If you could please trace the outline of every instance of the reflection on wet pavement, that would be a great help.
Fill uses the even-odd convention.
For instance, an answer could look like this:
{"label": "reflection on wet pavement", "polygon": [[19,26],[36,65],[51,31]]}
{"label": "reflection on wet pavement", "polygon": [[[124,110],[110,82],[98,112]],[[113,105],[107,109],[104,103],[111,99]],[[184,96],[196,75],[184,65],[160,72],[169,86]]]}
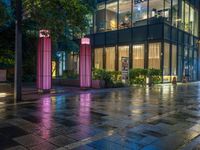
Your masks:
{"label": "reflection on wet pavement", "polygon": [[93,90],[83,91],[67,94],[68,93],[50,95],[41,98],[36,101],[17,105],[6,105],[1,100],[0,109],[0,149],[31,149],[35,150],[38,149],[42,150],[57,149],[94,150],[173,150],[177,149],[192,150],[198,149],[200,144],[200,96],[199,92],[200,88],[200,83],[192,83],[188,84],[175,86],[167,85],[160,85],[149,88],[136,87],[132,88],[109,89],[103,90]]}

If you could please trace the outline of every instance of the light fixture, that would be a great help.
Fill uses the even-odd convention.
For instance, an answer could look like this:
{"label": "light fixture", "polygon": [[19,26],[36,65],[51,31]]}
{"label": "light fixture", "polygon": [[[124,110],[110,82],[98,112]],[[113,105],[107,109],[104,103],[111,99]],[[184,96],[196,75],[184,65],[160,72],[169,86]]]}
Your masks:
{"label": "light fixture", "polygon": [[6,97],[7,95],[7,93],[0,93],[0,98]]}

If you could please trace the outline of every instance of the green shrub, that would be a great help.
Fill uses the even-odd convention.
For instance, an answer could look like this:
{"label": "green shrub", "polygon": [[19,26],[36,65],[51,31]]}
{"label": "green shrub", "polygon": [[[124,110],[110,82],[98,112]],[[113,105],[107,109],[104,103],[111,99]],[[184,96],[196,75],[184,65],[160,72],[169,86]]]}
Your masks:
{"label": "green shrub", "polygon": [[114,83],[122,81],[121,80],[122,76],[120,71],[111,71],[107,72],[111,75],[111,78]]}
{"label": "green shrub", "polygon": [[161,79],[162,71],[159,69],[149,69],[148,72],[148,76],[150,80],[151,83],[149,84],[157,84],[161,83]]}
{"label": "green shrub", "polygon": [[102,69],[93,69],[92,74],[93,76],[93,80],[104,80],[105,82],[105,86],[108,87],[112,87],[113,85],[112,76],[110,72],[109,74],[109,72]]}
{"label": "green shrub", "polygon": [[148,69],[148,75],[149,77],[154,76],[161,76],[162,75],[162,71],[159,69]]}
{"label": "green shrub", "polygon": [[136,69],[131,69],[129,72],[129,80],[130,84],[139,84],[144,85],[146,82],[146,78],[148,74],[148,70],[146,69],[142,69],[138,68]]}
{"label": "green shrub", "polygon": [[93,80],[104,80],[105,82],[105,86],[110,88],[110,87],[114,88],[115,87],[123,87],[124,85],[121,80],[121,72],[119,71],[107,71],[103,69],[93,69],[92,73],[93,77]]}
{"label": "green shrub", "polygon": [[139,69],[131,69],[129,72],[129,83],[132,84],[136,84],[145,85],[146,83],[146,79],[148,76],[150,80],[150,84],[156,84],[161,83],[161,79],[162,71],[158,69],[143,69],[137,68]]}

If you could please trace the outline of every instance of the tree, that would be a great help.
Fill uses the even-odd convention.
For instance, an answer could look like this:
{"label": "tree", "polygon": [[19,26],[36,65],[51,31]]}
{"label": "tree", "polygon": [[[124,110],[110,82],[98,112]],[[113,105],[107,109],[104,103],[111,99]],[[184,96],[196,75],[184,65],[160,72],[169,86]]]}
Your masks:
{"label": "tree", "polygon": [[26,14],[28,19],[34,20],[36,23],[36,28],[37,30],[44,29],[49,29],[54,40],[58,40],[60,37],[64,37],[71,40],[75,37],[76,38],[80,38],[81,35],[87,31],[87,29],[89,21],[86,15],[90,13],[91,9],[90,5],[86,3],[83,3],[86,1],[74,0],[25,0],[24,4],[25,14]]}
{"label": "tree", "polygon": [[0,22],[0,27],[4,25],[8,17],[8,15],[6,11],[5,5],[1,0],[0,3],[0,19],[1,17]]}
{"label": "tree", "polygon": [[[92,13],[94,9],[94,0],[23,0],[23,20],[22,24],[23,44],[22,49],[23,47],[23,75],[27,77],[28,75],[35,76],[36,72],[36,53],[37,47],[38,33],[40,29],[46,29],[51,32],[51,36],[53,40],[53,54],[56,54],[57,50],[67,51],[68,50],[78,50],[78,45],[73,40],[84,36],[87,30],[89,22],[87,15]],[[0,27],[0,51],[7,53],[5,49],[12,50],[14,51],[14,42],[8,44],[9,41],[13,41],[14,29],[14,21],[15,15],[13,12],[15,12],[15,0],[12,0],[12,6],[11,4],[12,9],[6,7],[5,3],[0,3],[0,11],[2,11],[1,15],[10,17],[9,20],[10,23],[9,26],[5,26],[7,21],[8,21],[7,17],[0,17],[0,18],[6,18],[0,21],[4,27],[2,31]],[[2,41],[6,41],[7,44],[1,45]],[[8,37],[2,35],[6,35],[6,33],[10,33]],[[7,45],[10,45],[11,48],[7,49]],[[9,14],[13,13],[11,16]],[[2,15],[6,13],[7,15]],[[6,31],[12,31],[10,32]]]}

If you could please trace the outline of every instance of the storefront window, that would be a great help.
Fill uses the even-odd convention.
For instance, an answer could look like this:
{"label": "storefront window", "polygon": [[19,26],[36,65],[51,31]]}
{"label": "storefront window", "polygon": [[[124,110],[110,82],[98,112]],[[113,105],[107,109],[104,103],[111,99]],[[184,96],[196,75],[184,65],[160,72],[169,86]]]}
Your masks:
{"label": "storefront window", "polygon": [[197,62],[197,51],[195,49],[194,54],[194,65],[193,76],[194,80],[197,80],[197,65],[198,67]]}
{"label": "storefront window", "polygon": [[133,45],[132,56],[133,54],[132,63],[133,68],[144,68],[144,44],[139,44],[137,45]]}
{"label": "storefront window", "polygon": [[140,1],[136,0],[133,0],[133,26],[139,26],[146,25],[147,23],[147,0],[141,0],[143,1],[139,0]]}
{"label": "storefront window", "polygon": [[129,57],[129,46],[122,46],[118,47],[118,70],[121,71],[122,69],[122,60],[121,62],[122,59],[120,58],[125,57]]}
{"label": "storefront window", "polygon": [[164,0],[165,2],[164,6],[165,6],[163,13],[164,12],[165,21],[170,22],[171,20],[171,0]]}
{"label": "storefront window", "polygon": [[172,76],[176,76],[177,74],[177,46],[176,45],[172,45]]}
{"label": "storefront window", "polygon": [[111,0],[107,2],[106,7],[106,27],[107,31],[114,30],[118,29],[117,28],[117,18],[118,8],[117,1],[115,0]]}
{"label": "storefront window", "polygon": [[131,12],[132,0],[119,0],[119,24],[118,22],[119,29],[127,28],[131,27]]}
{"label": "storefront window", "polygon": [[179,45],[178,48],[178,80],[181,81],[183,77],[183,50],[181,45]]}
{"label": "storefront window", "polygon": [[190,33],[194,34],[194,8],[190,7],[190,18],[189,31]]}
{"label": "storefront window", "polygon": [[97,3],[97,8],[95,20],[95,32],[101,32],[105,31],[106,18],[104,17],[106,16],[105,3],[99,3],[98,5]]}
{"label": "storefront window", "polygon": [[149,68],[160,69],[160,57],[161,47],[161,43],[150,43],[149,46]]}
{"label": "storefront window", "polygon": [[178,20],[179,22],[178,15],[178,0],[172,0],[172,24],[175,28],[176,27],[178,26]]}
{"label": "storefront window", "polygon": [[194,14],[194,35],[197,36],[198,36],[199,28],[199,16],[198,11],[199,10],[195,9]]}
{"label": "storefront window", "polygon": [[171,78],[170,73],[170,44],[169,43],[165,43],[164,46],[164,56],[163,60],[164,58],[163,73],[163,82],[170,82]]}
{"label": "storefront window", "polygon": [[189,60],[188,48],[186,47],[184,47],[184,68],[183,75],[187,77],[188,79],[189,75],[189,63],[188,58]]}
{"label": "storefront window", "polygon": [[163,75],[168,75],[166,76],[170,75],[170,58],[169,60],[170,56],[170,44],[166,43],[164,45],[164,62],[163,71]]}
{"label": "storefront window", "polygon": [[106,55],[106,70],[109,71],[115,71],[115,47],[107,47],[105,51]]}
{"label": "storefront window", "polygon": [[181,18],[180,25],[180,29],[184,30],[185,24],[184,26],[185,16],[185,4],[184,0],[182,0],[181,7],[182,8],[181,11]]}
{"label": "storefront window", "polygon": [[153,18],[149,21],[151,22],[152,19],[155,19],[164,17],[164,12],[165,14],[164,7],[164,0],[149,0],[149,18]]}
{"label": "storefront window", "polygon": [[98,69],[103,69],[103,48],[96,48],[95,51],[94,58],[95,68]]}
{"label": "storefront window", "polygon": [[184,27],[185,31],[189,32],[190,25],[189,18],[189,12],[190,14],[189,9],[189,4],[187,3],[185,3],[185,29]]}

